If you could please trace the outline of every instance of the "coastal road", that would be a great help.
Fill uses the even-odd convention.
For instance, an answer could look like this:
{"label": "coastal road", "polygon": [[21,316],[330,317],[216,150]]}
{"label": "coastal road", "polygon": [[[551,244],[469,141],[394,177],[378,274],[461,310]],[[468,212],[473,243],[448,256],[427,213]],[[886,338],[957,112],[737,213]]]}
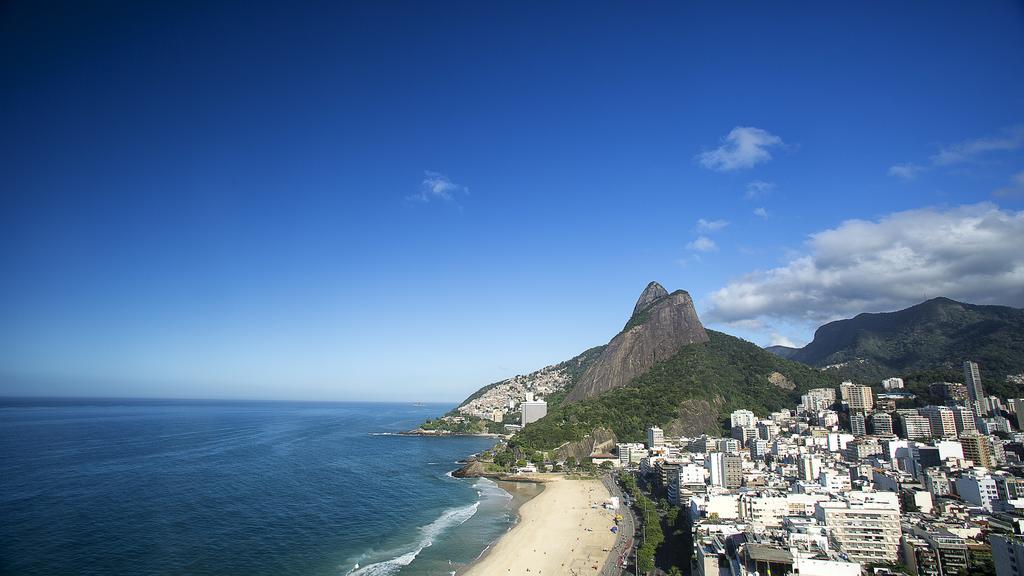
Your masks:
{"label": "coastal road", "polygon": [[623,519],[619,525],[618,537],[615,545],[611,550],[607,559],[600,573],[601,576],[618,576],[625,573],[620,567],[622,557],[628,557],[633,545],[636,528],[636,523],[631,508],[625,505],[625,498],[621,489],[612,474],[607,474],[602,477],[602,481],[611,495],[619,497],[620,507],[617,513],[622,515]]}

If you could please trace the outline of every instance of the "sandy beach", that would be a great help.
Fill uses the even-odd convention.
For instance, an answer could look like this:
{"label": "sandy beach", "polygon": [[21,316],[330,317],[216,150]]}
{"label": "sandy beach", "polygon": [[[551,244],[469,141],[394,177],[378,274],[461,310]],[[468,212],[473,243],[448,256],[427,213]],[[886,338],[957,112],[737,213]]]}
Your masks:
{"label": "sandy beach", "polygon": [[520,508],[520,521],[489,550],[483,557],[464,572],[464,576],[521,575],[535,576],[539,574],[596,574],[602,567],[617,537],[609,530],[614,524],[614,513],[599,506],[609,497],[608,491],[599,480],[568,480],[559,475],[545,476],[544,490]]}

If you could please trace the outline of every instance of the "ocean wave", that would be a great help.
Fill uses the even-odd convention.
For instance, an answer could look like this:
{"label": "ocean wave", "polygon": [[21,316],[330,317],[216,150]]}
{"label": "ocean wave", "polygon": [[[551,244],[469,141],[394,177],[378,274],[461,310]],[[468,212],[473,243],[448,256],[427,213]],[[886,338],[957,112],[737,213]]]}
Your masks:
{"label": "ocean wave", "polygon": [[482,498],[500,498],[511,499],[513,498],[512,494],[502,488],[493,481],[487,478],[481,477],[473,484],[473,488],[477,490],[478,495]]}
{"label": "ocean wave", "polygon": [[461,525],[470,519],[476,512],[479,506],[479,501],[464,506],[447,510],[431,523],[419,528],[420,536],[413,549],[387,560],[352,569],[348,572],[346,576],[390,576],[397,573],[401,568],[410,564],[419,554],[422,550],[432,545],[437,537],[449,529]]}

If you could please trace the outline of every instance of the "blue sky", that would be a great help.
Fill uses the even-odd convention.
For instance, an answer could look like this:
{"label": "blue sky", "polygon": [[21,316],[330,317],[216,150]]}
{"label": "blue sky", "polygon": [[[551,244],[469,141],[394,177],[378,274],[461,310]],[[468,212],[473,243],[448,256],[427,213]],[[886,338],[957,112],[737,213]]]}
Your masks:
{"label": "blue sky", "polygon": [[707,325],[760,343],[807,343],[819,323],[863,311],[893,310],[939,294],[975,302],[1024,305],[1024,97],[1024,10],[1019,3],[698,3],[309,3],[301,7],[270,3],[89,3],[60,9],[17,1],[0,7],[0,144],[4,208],[0,213],[0,394],[347,399],[459,400],[480,385],[562,360],[615,335],[648,280],[691,292]]}

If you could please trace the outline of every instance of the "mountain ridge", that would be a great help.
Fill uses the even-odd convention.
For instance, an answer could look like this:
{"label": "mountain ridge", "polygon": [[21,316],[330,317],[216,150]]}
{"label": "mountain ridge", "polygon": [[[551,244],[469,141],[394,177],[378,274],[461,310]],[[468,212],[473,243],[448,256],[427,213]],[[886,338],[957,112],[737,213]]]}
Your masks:
{"label": "mountain ridge", "polygon": [[850,377],[869,381],[912,372],[942,370],[953,375],[959,372],[962,361],[971,360],[979,363],[987,380],[1004,381],[1008,376],[1024,372],[1024,310],[1007,306],[970,304],[943,297],[936,297],[901,310],[878,313],[861,313],[851,318],[826,323],[815,331],[814,339],[804,347],[784,352],[773,346],[765,349],[777,354],[781,352],[791,359],[819,368],[829,367]]}

